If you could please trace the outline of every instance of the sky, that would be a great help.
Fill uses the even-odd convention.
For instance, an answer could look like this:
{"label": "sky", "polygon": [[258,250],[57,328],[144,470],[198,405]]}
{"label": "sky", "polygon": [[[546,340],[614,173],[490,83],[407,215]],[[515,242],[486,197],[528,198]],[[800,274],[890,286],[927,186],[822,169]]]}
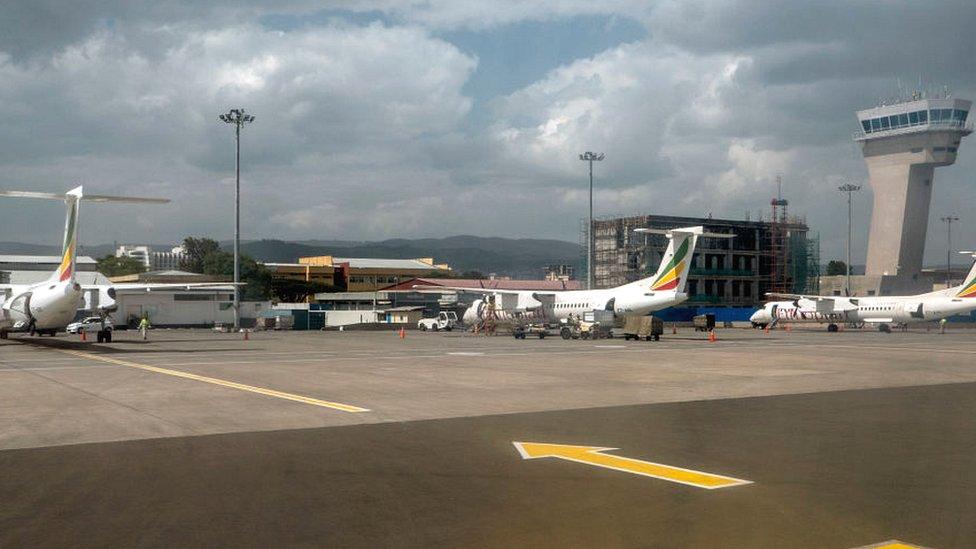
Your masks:
{"label": "sky", "polygon": [[[90,193],[158,196],[173,199],[166,206],[85,205],[80,236],[86,242],[174,243],[191,234],[226,239],[233,235],[234,130],[217,119],[230,108],[243,107],[257,119],[242,130],[242,238],[373,240],[462,234],[576,240],[587,209],[587,167],[577,156],[584,151],[605,152],[606,159],[595,166],[595,209],[597,216],[644,213],[741,219],[767,213],[778,173],[792,210],[820,235],[823,260],[845,255],[847,200],[835,187],[848,181],[865,186],[855,199],[855,264],[864,260],[871,196],[865,165],[851,134],[857,127],[855,112],[912,88],[949,89],[956,97],[976,99],[976,5],[972,0],[910,1],[629,0],[532,2],[506,0],[208,1],[14,0],[0,4],[0,189],[63,191],[82,183]],[[926,263],[945,261],[945,227],[938,217],[955,213],[954,248],[975,248],[976,136],[963,139],[957,164],[936,170]],[[57,202],[0,201],[0,240],[58,244],[64,217]]]}

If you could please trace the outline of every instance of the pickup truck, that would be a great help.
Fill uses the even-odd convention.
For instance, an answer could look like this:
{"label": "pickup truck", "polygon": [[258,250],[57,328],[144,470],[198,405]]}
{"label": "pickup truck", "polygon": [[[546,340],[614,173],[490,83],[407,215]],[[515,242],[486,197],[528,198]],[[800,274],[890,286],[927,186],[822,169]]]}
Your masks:
{"label": "pickup truck", "polygon": [[441,311],[436,318],[425,318],[418,321],[418,329],[422,331],[451,331],[457,326],[458,320],[457,314],[453,311]]}

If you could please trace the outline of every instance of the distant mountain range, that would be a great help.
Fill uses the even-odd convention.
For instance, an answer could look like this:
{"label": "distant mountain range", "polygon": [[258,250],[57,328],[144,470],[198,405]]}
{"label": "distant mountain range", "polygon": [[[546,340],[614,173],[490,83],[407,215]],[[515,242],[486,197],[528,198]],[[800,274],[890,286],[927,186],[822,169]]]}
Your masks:
{"label": "distant mountain range", "polygon": [[[346,257],[393,258],[401,259],[424,257],[433,257],[436,263],[447,263],[457,272],[476,270],[486,274],[490,273],[524,279],[541,278],[548,264],[569,264],[577,267],[580,259],[580,248],[578,244],[559,240],[492,238],[460,235],[445,238],[405,239],[393,239],[375,242],[358,241],[304,240],[299,241],[259,240],[241,242],[242,252],[260,261],[273,262],[295,262],[299,257],[322,255]],[[61,250],[59,246],[4,242],[0,242],[0,254],[59,255]],[[113,243],[80,247],[81,254],[99,257],[115,252]],[[173,245],[153,245],[154,249],[169,250]],[[232,242],[221,242],[222,248],[231,250]]]}

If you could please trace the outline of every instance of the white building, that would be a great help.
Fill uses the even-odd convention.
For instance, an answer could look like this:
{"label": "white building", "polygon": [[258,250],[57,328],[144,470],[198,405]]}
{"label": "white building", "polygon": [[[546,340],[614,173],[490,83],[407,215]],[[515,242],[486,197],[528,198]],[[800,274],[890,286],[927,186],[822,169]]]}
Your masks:
{"label": "white building", "polygon": [[147,245],[120,245],[115,252],[116,257],[129,257],[140,261],[144,266],[147,271],[168,270],[176,270],[180,268],[181,261],[186,257],[185,251],[182,246],[173,247],[170,251],[153,251],[151,247]]}

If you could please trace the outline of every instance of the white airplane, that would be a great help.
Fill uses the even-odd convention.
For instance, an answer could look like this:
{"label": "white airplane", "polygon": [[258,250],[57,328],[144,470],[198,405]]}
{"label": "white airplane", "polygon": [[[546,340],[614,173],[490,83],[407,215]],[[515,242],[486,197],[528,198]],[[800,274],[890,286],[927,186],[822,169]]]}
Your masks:
{"label": "white airplane", "polygon": [[657,273],[653,276],[613,288],[589,290],[556,291],[550,292],[467,288],[463,287],[442,287],[437,290],[443,289],[482,294],[484,298],[475,300],[463,315],[464,323],[471,325],[483,321],[493,307],[496,323],[508,323],[522,321],[553,322],[596,309],[611,311],[618,316],[640,316],[676,305],[688,299],[685,290],[691,260],[699,237],[732,238],[731,234],[705,232],[702,225],[668,230],[648,229],[637,229],[636,232],[667,235],[669,243]]}
{"label": "white airplane", "polygon": [[[938,320],[959,314],[964,314],[976,309],[976,262],[974,262],[963,284],[943,290],[911,296],[884,296],[854,297],[776,294],[766,294],[775,297],[785,298],[789,300],[768,302],[749,318],[754,326],[764,327],[775,322],[827,324],[828,331],[834,332],[838,330],[838,323],[877,323],[880,331],[890,332],[890,323],[905,324]],[[976,260],[976,252],[961,252],[970,255]]]}
{"label": "white airplane", "polygon": [[[82,285],[77,282],[75,266],[77,246],[80,201],[101,202],[157,203],[168,203],[168,199],[83,195],[83,188],[79,186],[63,195],[28,191],[0,191],[0,197],[31,198],[63,200],[67,207],[67,212],[61,261],[56,271],[45,281],[28,285],[0,284],[0,339],[7,339],[8,333],[16,331],[54,335],[59,331],[63,331],[75,318],[86,291],[96,291],[98,295],[98,307],[96,313],[103,318],[116,309],[116,289],[139,289],[150,291],[155,289],[223,286],[228,284],[199,283],[187,284],[130,284],[108,285]],[[98,342],[111,342],[112,332],[103,327],[98,333]]]}

